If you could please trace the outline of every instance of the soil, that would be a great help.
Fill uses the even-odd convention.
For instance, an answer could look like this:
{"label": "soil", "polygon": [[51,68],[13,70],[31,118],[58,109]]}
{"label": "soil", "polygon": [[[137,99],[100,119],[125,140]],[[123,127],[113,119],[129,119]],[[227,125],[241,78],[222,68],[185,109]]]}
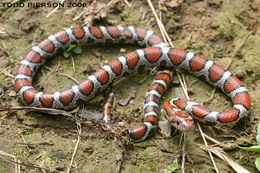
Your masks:
{"label": "soil", "polygon": [[[175,47],[195,52],[225,67],[229,62],[232,54],[249,32],[253,32],[244,45],[235,56],[229,70],[240,79],[249,91],[252,101],[252,106],[250,116],[243,119],[233,126],[207,125],[201,123],[203,132],[215,139],[232,147],[223,148],[227,155],[237,163],[251,172],[257,172],[254,163],[257,153],[240,150],[237,146],[250,146],[255,144],[256,129],[260,113],[260,44],[260,0],[186,0],[177,2],[174,7],[164,1],[159,6],[158,1],[153,1],[156,10],[161,16],[163,22]],[[0,4],[0,84],[1,90],[0,107],[4,108],[20,105],[14,91],[12,78],[20,61],[33,46],[51,34],[68,27],[86,25],[130,25],[144,27],[160,33],[154,17],[146,1],[129,0],[130,6],[123,1],[110,4],[108,0],[103,0],[98,2],[86,1],[80,1],[88,6],[84,8],[60,8],[49,17],[45,17],[55,8],[39,7],[26,7],[27,2],[40,2],[31,0],[25,2],[25,7],[4,7]],[[53,115],[25,110],[6,110],[0,112],[0,150],[15,156],[26,165],[21,166],[21,172],[44,172],[45,167],[47,172],[66,172],[70,163],[78,137],[77,123],[74,119],[61,115]],[[116,172],[118,165],[122,162],[121,173],[140,172],[162,172],[176,160],[181,166],[182,154],[182,133],[173,129],[172,137],[166,137],[158,131],[153,137],[139,143],[130,142],[124,145],[124,150],[118,146],[120,142],[95,123],[83,123],[81,127],[80,140],[70,172]],[[39,71],[34,81],[34,85],[37,89],[50,92],[65,89],[76,83],[67,77],[59,74],[66,74],[80,81],[96,69],[119,56],[141,47],[133,45],[103,45],[95,44],[82,46],[83,54],[64,58],[61,52],[48,61]],[[117,99],[123,99],[127,98],[132,87],[136,88],[135,98],[126,106],[117,105],[112,111],[115,122],[121,124],[123,128],[133,127],[142,121],[142,106],[145,93],[152,81],[154,76],[150,68],[129,75],[116,83]],[[196,172],[205,173],[215,172],[208,153],[199,148],[197,144],[203,144],[202,138],[197,128],[195,130],[186,134],[185,150],[188,155],[185,162],[185,172]],[[197,78],[184,71],[180,71],[184,76],[191,99],[200,102],[207,100],[210,96],[214,88],[203,80]],[[85,105],[70,112],[74,114],[90,111],[101,112],[109,91],[108,89]],[[217,89],[214,99],[205,105],[209,109],[223,111],[233,107],[230,99]],[[0,172],[14,172],[14,165],[9,157],[0,155]],[[213,155],[220,173],[230,173],[235,172],[228,163]],[[170,88],[160,102],[161,105],[164,100],[176,97],[176,91],[180,91],[180,86]],[[74,72],[72,57],[75,64]],[[209,141],[209,145],[216,145]],[[38,166],[43,168],[36,168],[31,166]],[[79,16],[84,10],[85,14]],[[72,20],[78,16],[78,20]],[[160,119],[164,118],[160,114]],[[145,81],[141,82],[145,77]]]}

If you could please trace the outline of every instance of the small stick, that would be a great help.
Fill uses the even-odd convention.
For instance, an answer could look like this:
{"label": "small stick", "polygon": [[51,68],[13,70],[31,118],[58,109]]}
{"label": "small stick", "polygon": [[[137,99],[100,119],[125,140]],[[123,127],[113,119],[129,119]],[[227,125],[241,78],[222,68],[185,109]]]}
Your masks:
{"label": "small stick", "polygon": [[218,141],[214,139],[207,135],[208,134],[203,133],[203,134],[205,137],[206,138],[212,142],[220,146],[222,146],[221,142]]}
{"label": "small stick", "polygon": [[53,143],[45,142],[46,141],[42,142],[31,143],[27,142],[14,142],[14,144],[27,145],[27,146],[40,145],[55,145]]}
{"label": "small stick", "polygon": [[9,78],[14,78],[14,75],[13,75],[9,72],[6,70],[10,69],[11,66],[8,67],[4,69],[0,69],[1,73],[2,73],[6,76],[11,77]]}
{"label": "small stick", "polygon": [[131,4],[127,1],[129,0],[124,0],[125,4],[129,7],[131,7]]}
{"label": "small stick", "polygon": [[[16,163],[14,164],[15,168],[15,173],[20,173],[20,165],[18,164],[17,163],[21,163],[20,162],[19,158],[18,160],[16,156],[9,154],[1,150],[0,151],[0,155],[5,156],[11,157],[15,160],[11,162],[18,162]],[[3,160],[5,160],[4,157]],[[7,158],[6,160],[8,160]]]}
{"label": "small stick", "polygon": [[21,106],[14,106],[10,107],[4,107],[0,108],[0,111],[11,110],[28,110],[33,111],[42,112],[55,115],[62,115],[73,118],[74,119],[75,119],[73,115],[70,113],[66,111],[50,108],[41,108],[37,107]]}
{"label": "small stick", "polygon": [[210,98],[202,102],[201,105],[202,105],[209,102],[214,99],[215,94],[216,92],[216,88],[213,89],[213,90]]}
{"label": "small stick", "polygon": [[164,26],[158,16],[151,1],[152,0],[147,0],[148,3],[155,17],[160,30],[163,36],[165,42],[167,43],[169,42],[172,48],[173,47],[174,47],[170,38],[166,31]]}
{"label": "small stick", "polygon": [[[6,49],[7,48],[4,42],[1,40],[2,43],[4,48]],[[0,32],[1,32],[1,31],[0,30]]]}
{"label": "small stick", "polygon": [[79,81],[78,81],[74,78],[71,76],[67,74],[59,73],[59,75],[67,77],[77,84],[79,84]]}
{"label": "small stick", "polygon": [[[21,136],[24,143],[26,143],[26,141],[23,135],[22,134],[21,132]],[[28,151],[30,151],[30,147],[29,149],[28,144],[26,147]]]}
{"label": "small stick", "polygon": [[[203,140],[205,145],[208,147],[208,145],[203,132],[202,131],[200,124],[199,125],[198,121],[196,121],[197,125]],[[218,169],[215,162],[211,152],[209,150],[208,152],[209,154],[212,162],[214,166],[216,173],[219,173]]]}
{"label": "small stick", "polygon": [[[57,11],[59,7],[58,5],[57,7],[50,12],[46,17],[47,18]],[[65,0],[61,0],[60,3],[64,3]]]}
{"label": "small stick", "polygon": [[236,55],[239,51],[244,45],[248,39],[249,37],[249,36],[254,32],[250,31],[243,40],[240,44],[238,48],[236,49],[235,50],[232,54],[231,57],[229,64],[226,66],[226,69],[228,69],[232,63],[233,60]]}
{"label": "small stick", "polygon": [[[28,167],[34,168],[43,169],[47,171],[50,171],[50,169],[38,166],[36,166],[31,163],[25,164],[27,163],[23,163],[19,161],[15,161],[4,158],[0,156],[1,159],[8,162],[16,164],[21,165]],[[1,152],[0,154],[1,156]]]}
{"label": "small stick", "polygon": [[79,15],[75,16],[72,20],[74,21],[77,20],[83,15],[87,12],[85,11],[81,12]]}
{"label": "small stick", "polygon": [[79,143],[80,143],[81,135],[80,137],[81,133],[81,124],[79,122],[75,122],[77,123],[77,127],[79,136],[77,137],[77,141],[74,148],[74,152],[73,152],[70,164],[68,168],[67,173],[69,173],[72,165],[73,163],[73,161],[77,151]]}
{"label": "small stick", "polygon": [[145,77],[145,78],[138,82],[138,84],[141,84],[148,79],[148,78],[157,68],[158,67],[154,67],[151,71],[150,74]]}
{"label": "small stick", "polygon": [[181,78],[179,74],[180,73],[176,73],[179,81],[180,81],[180,83],[184,92],[186,98],[189,100],[189,96],[187,90],[187,89],[184,84],[184,83]]}
{"label": "small stick", "polygon": [[186,158],[185,149],[186,138],[186,134],[184,131],[183,140],[182,153],[182,168],[181,166],[182,173],[185,173],[185,156]]}
{"label": "small stick", "polygon": [[73,72],[75,72],[75,64],[73,56],[71,56],[72,63],[73,67]]}
{"label": "small stick", "polygon": [[151,0],[147,0],[147,2],[149,5],[156,19],[158,25],[163,37],[164,41],[168,42],[167,41],[167,40],[162,29],[162,24],[159,19],[157,14],[156,13],[156,12],[152,3]]}
{"label": "small stick", "polygon": [[119,158],[117,158],[118,164],[117,163],[116,173],[120,173],[121,171],[122,166],[124,157],[125,149],[123,144],[122,141],[118,140],[116,141],[118,141],[118,145],[120,148],[122,150]]}

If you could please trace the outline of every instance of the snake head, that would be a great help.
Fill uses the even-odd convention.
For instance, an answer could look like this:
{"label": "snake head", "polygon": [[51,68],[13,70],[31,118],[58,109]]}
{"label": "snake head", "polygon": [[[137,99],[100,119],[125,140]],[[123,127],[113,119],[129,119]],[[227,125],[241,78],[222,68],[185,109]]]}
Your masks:
{"label": "snake head", "polygon": [[162,112],[167,119],[171,124],[173,126],[179,130],[184,131],[190,131],[194,129],[194,122],[192,116],[190,115],[186,112],[180,109],[174,105],[170,104],[170,102],[168,101],[166,101],[163,106]]}

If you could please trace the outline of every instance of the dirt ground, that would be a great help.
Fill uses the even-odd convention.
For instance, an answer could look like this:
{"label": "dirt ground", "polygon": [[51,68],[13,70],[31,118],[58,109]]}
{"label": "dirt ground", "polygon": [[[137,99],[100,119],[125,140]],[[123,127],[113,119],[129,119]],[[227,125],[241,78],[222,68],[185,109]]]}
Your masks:
{"label": "dirt ground", "polygon": [[[140,172],[162,172],[176,160],[181,165],[183,144],[181,140],[182,133],[174,130],[172,136],[167,138],[158,131],[152,138],[140,143],[129,143],[119,148],[120,142],[95,123],[85,123],[78,126],[74,119],[61,115],[53,115],[25,110],[6,110],[0,112],[0,150],[17,157],[22,163],[21,172],[64,172],[68,170],[77,140],[80,140],[71,168],[71,172],[116,172],[121,163],[121,173]],[[251,172],[257,172],[254,163],[257,153],[242,151],[237,146],[250,146],[256,143],[255,138],[260,111],[260,42],[260,0],[199,0],[169,1],[161,1],[160,5],[154,0],[153,3],[165,26],[175,47],[188,50],[204,56],[225,67],[229,63],[231,55],[244,39],[248,33],[252,32],[245,44],[236,55],[229,70],[241,80],[249,91],[252,101],[251,114],[232,127],[216,125],[212,126],[201,124],[203,132],[215,139],[231,147],[221,146],[230,158]],[[54,8],[12,7],[4,7],[0,3],[0,84],[1,90],[0,105],[1,109],[20,105],[16,97],[13,86],[13,76],[19,63],[32,46],[54,33],[68,27],[86,25],[130,25],[144,27],[160,33],[153,14],[146,1],[129,0],[129,5],[124,1],[114,1],[104,0],[96,2],[82,0],[81,3],[86,3],[86,8],[60,8],[48,17]],[[50,92],[65,89],[75,84],[71,79],[61,74],[66,74],[80,81],[104,64],[121,55],[139,48],[133,45],[103,45],[96,44],[82,46],[84,52],[80,55],[73,55],[75,66],[75,73],[73,69],[72,57],[64,58],[60,52],[42,67],[36,76],[34,85],[37,89]],[[150,68],[134,73],[115,84],[118,100],[127,98],[132,87],[136,88],[135,98],[126,106],[117,105],[113,112],[113,118],[124,128],[134,127],[142,121],[142,106],[145,93],[154,78]],[[202,138],[197,128],[195,130],[186,134],[185,151],[188,156],[185,162],[185,172],[209,173],[215,172],[208,153],[199,148],[197,144],[203,144]],[[209,98],[214,88],[207,83],[183,71],[188,88],[188,92],[192,100],[203,102]],[[105,91],[82,107],[72,110],[72,114],[83,113],[87,111],[101,112],[109,90]],[[214,99],[204,106],[213,110],[223,111],[233,107],[230,99],[217,89]],[[0,172],[14,172],[15,168],[11,158],[0,154]],[[230,173],[235,172],[226,162],[213,155],[220,173]],[[176,97],[176,91],[180,91],[180,86],[168,90],[160,103],[161,105],[164,100]],[[41,2],[32,0],[23,2]],[[143,78],[148,78],[144,82],[140,82]],[[209,141],[209,145],[217,146]]]}

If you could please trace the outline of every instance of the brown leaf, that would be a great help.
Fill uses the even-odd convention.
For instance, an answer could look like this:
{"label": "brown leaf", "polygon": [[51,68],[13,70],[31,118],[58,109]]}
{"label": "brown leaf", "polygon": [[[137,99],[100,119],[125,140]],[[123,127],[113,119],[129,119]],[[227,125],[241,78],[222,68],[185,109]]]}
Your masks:
{"label": "brown leaf", "polygon": [[168,1],[164,2],[165,5],[172,8],[174,7],[178,7],[182,2],[183,4],[183,0],[170,0],[172,1]]}
{"label": "brown leaf", "polygon": [[206,151],[209,151],[213,153],[219,157],[223,160],[227,162],[237,173],[250,173],[250,172],[237,163],[227,156],[225,152],[220,148],[217,147],[207,146],[199,144],[197,144],[200,148]]}
{"label": "brown leaf", "polygon": [[17,96],[16,95],[16,92],[14,91],[10,91],[8,94],[8,96],[13,97]]}
{"label": "brown leaf", "polygon": [[106,4],[102,2],[95,0],[94,0],[90,6],[86,9],[86,12],[84,21],[87,26],[91,26],[92,25],[94,20],[97,19],[102,19],[107,17],[107,13],[109,9],[109,6],[111,6],[117,2],[119,1],[117,0],[112,0],[108,3]]}
{"label": "brown leaf", "polygon": [[101,19],[106,17],[107,13],[107,11],[106,4],[102,2],[100,2],[96,0],[94,0],[90,6],[86,10],[87,12],[85,16],[86,16],[84,20],[84,21],[87,26],[91,26],[94,20],[97,19]]}

